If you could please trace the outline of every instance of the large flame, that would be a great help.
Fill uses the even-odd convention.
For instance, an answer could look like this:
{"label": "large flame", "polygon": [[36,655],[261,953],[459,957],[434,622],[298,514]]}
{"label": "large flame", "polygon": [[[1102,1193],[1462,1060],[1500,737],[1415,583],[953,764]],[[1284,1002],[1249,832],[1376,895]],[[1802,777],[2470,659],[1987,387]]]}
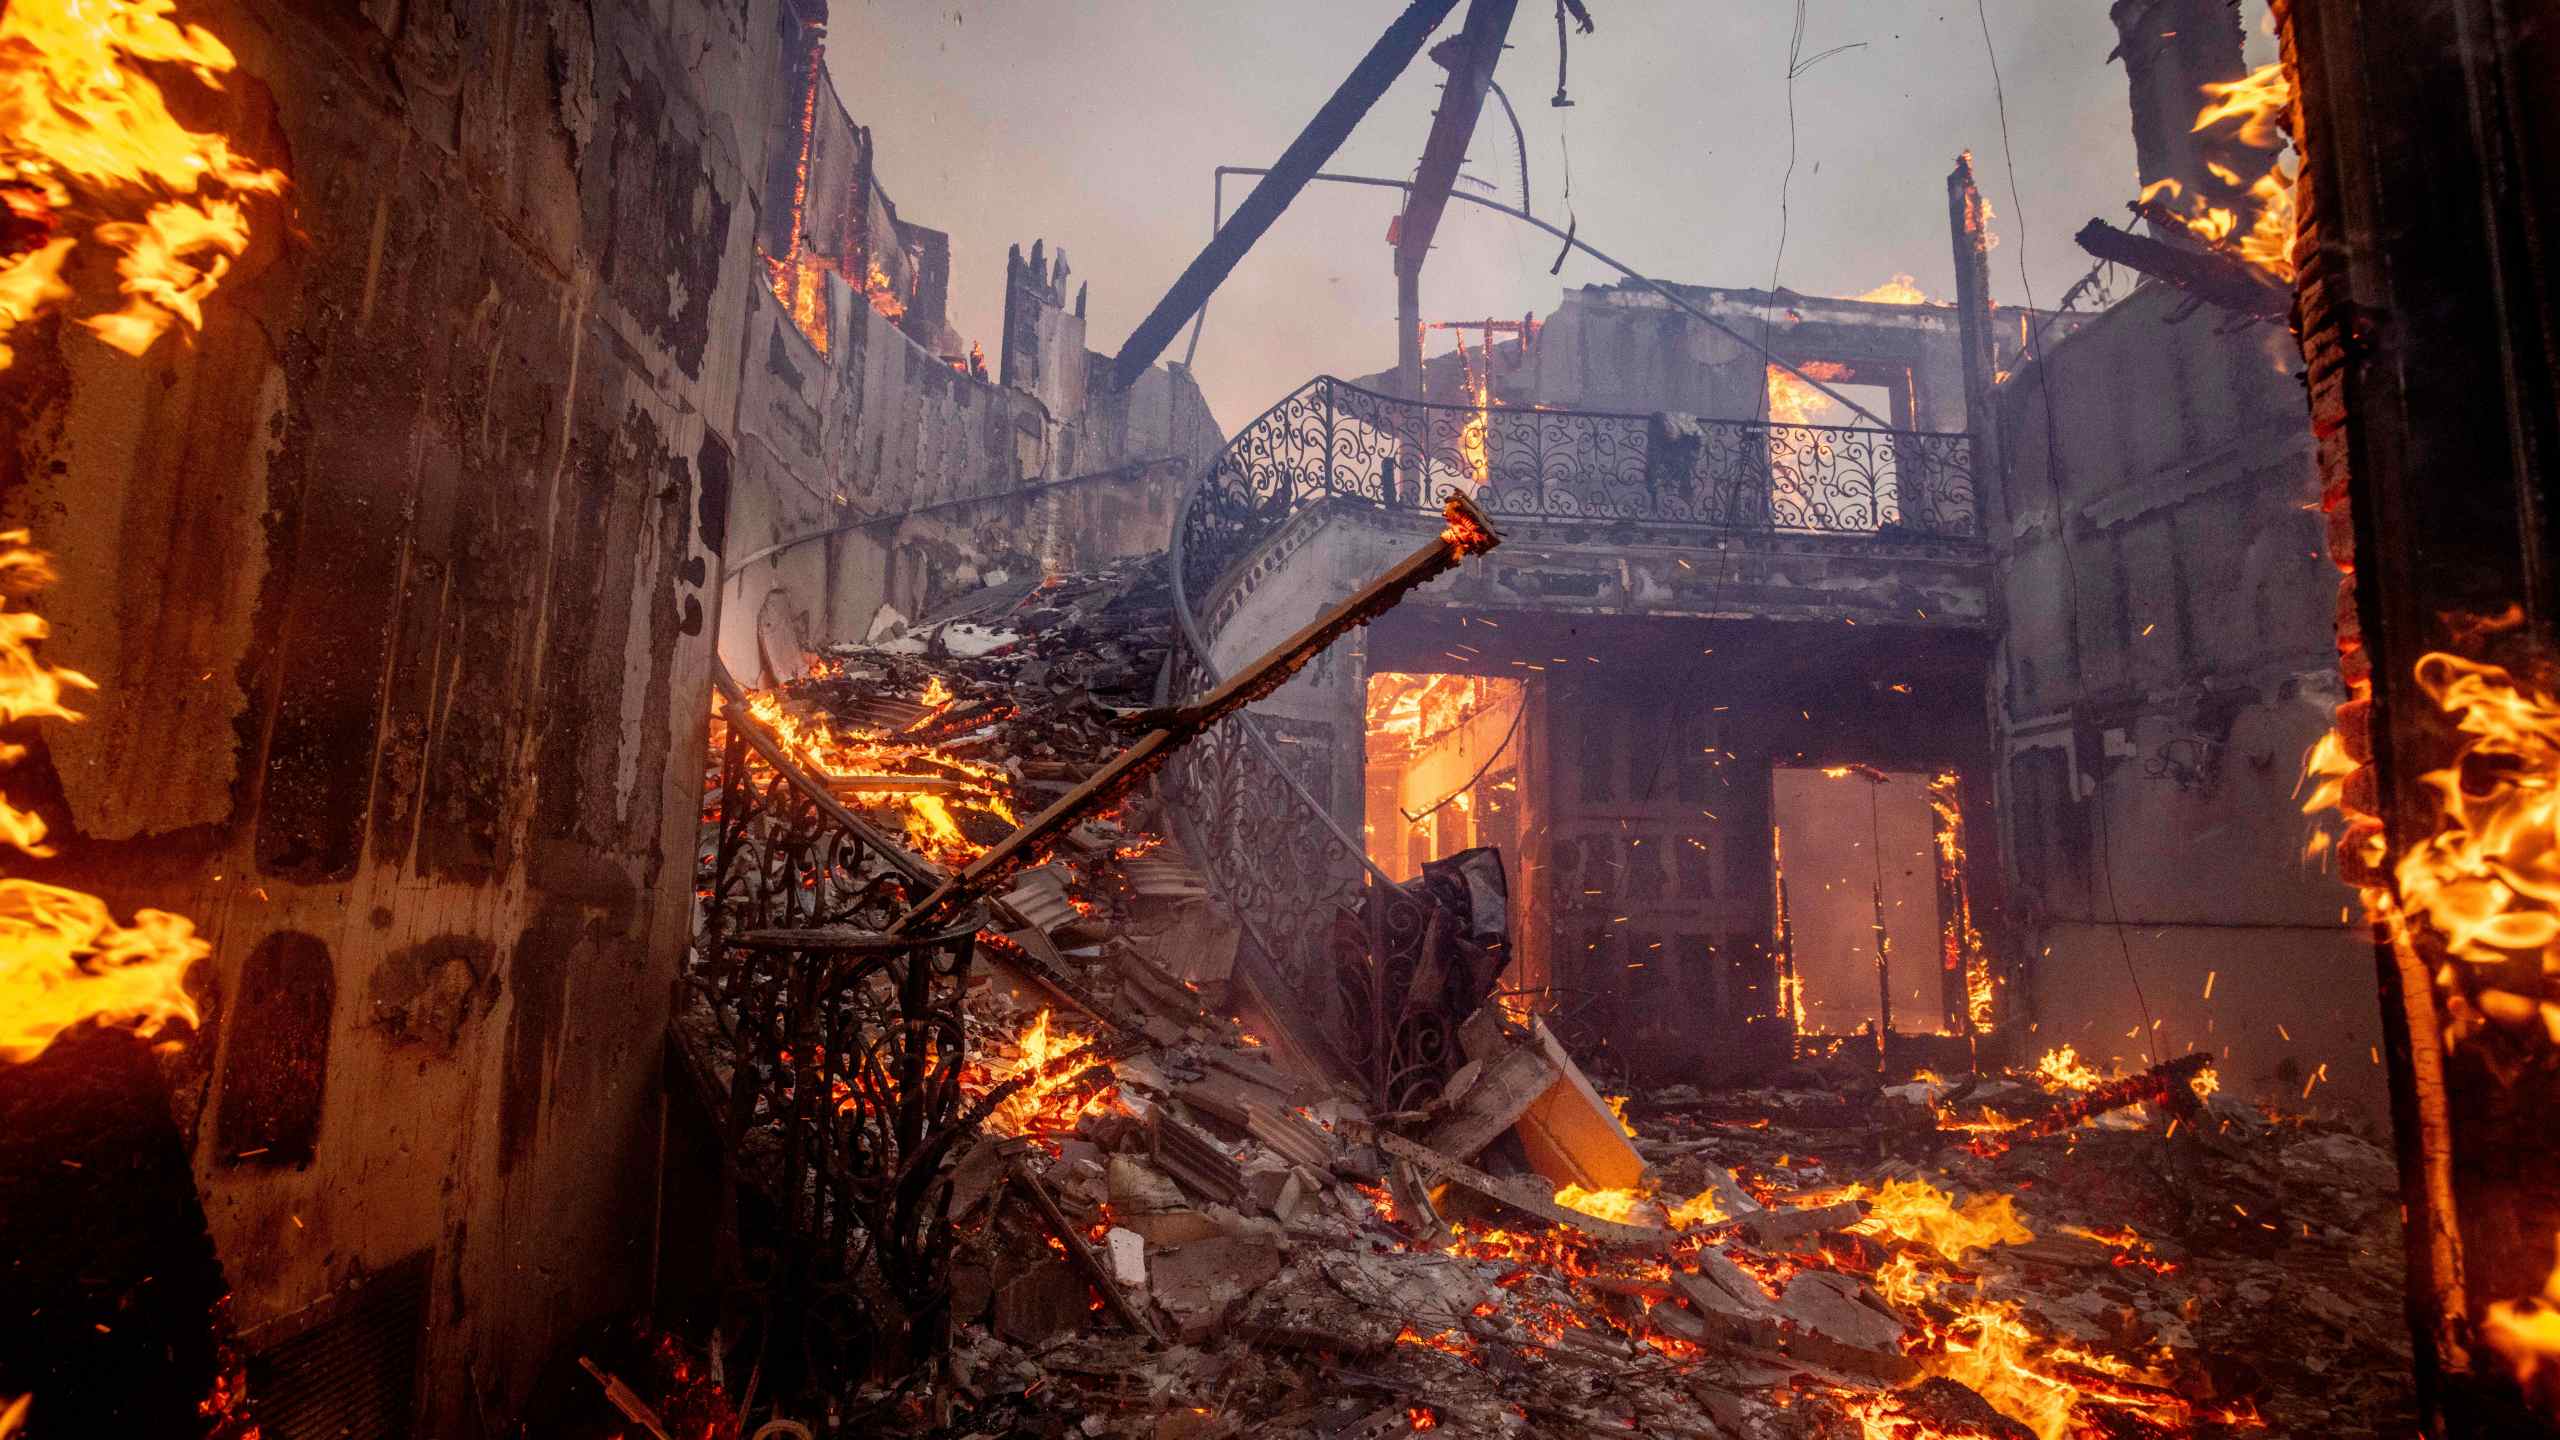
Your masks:
{"label": "large flame", "polygon": [[2560,1389],[2560,1257],[2555,1257],[2554,1266],[2539,1297],[2493,1302],[2487,1307],[2480,1331],[2483,1341],[2510,1364],[2520,1383],[2531,1392],[2538,1381]]}
{"label": "large flame", "polygon": [[[125,1025],[152,1036],[173,1019],[194,1023],[199,1017],[182,984],[187,968],[210,951],[185,918],[152,909],[139,910],[131,927],[117,922],[101,898],[63,887],[12,877],[0,880],[0,1062],[22,1063],[38,1057],[62,1031],[87,1021]],[[31,648],[49,632],[43,618],[28,611],[0,611],[0,726],[40,719],[75,721],[80,717],[63,703],[67,691],[95,687],[78,673],[45,664]],[[0,597],[22,600],[53,580],[47,558],[28,547],[28,533],[0,532]],[[46,822],[0,798],[0,841],[36,857],[51,856]],[[0,769],[13,765],[27,753],[23,746],[0,741]]]}
{"label": "large flame", "polygon": [[1015,1039],[1016,1057],[1009,1062],[997,1061],[981,1069],[976,1079],[988,1085],[1019,1078],[1026,1082],[1001,1102],[986,1122],[993,1130],[1010,1135],[1071,1132],[1085,1113],[1108,1100],[1109,1088],[1082,1082],[1094,1061],[1095,1036],[1055,1020],[1045,1008]]}
{"label": "large flame", "polygon": [[173,116],[161,89],[140,65],[180,67],[217,90],[236,63],[229,49],[202,28],[173,21],[170,0],[18,0],[0,10],[0,181],[13,231],[28,237],[14,253],[0,253],[0,369],[13,358],[6,337],[41,308],[75,298],[64,271],[85,237],[114,255],[122,308],[78,320],[107,343],[138,356],[172,325],[201,326],[201,304],[247,247],[251,229],[237,195],[282,193],[284,174],[240,156],[223,135],[190,130]]}
{"label": "large flame", "polygon": [[1852,1228],[1860,1233],[1884,1235],[1925,1245],[1950,1262],[1961,1261],[1967,1252],[1996,1245],[2033,1242],[2035,1236],[2017,1217],[2012,1196],[1977,1194],[1958,1207],[1950,1195],[1921,1180],[1889,1180],[1867,1200],[1870,1213]]}
{"label": "large flame", "polygon": [[2219,163],[2207,162],[2214,179],[2249,196],[2256,213],[2244,232],[2236,209],[2187,192],[2176,178],[2163,178],[2142,190],[2140,203],[2183,224],[2189,231],[2289,287],[2296,276],[2292,250],[2297,224],[2294,196],[2298,162],[2287,155],[2286,115],[2293,101],[2291,84],[2279,64],[2270,63],[2238,81],[2209,83],[2201,89],[2210,101],[2200,110],[2192,129],[2198,132],[2236,121],[2231,139],[2264,157],[2259,173],[2246,177]]}
{"label": "large flame", "polygon": [[2038,1062],[2037,1073],[2039,1079],[2050,1087],[2059,1089],[2090,1090],[2104,1083],[2104,1076],[2080,1059],[2074,1046],[2065,1044],[2047,1052]]}
{"label": "large flame", "polygon": [[1840,408],[1839,403],[1808,382],[1808,378],[1828,383],[1845,380],[1851,372],[1844,363],[1811,360],[1798,367],[1802,376],[1774,364],[1767,367],[1768,412],[1770,424],[1795,426],[1828,424]]}
{"label": "large flame", "polygon": [[1903,305],[1917,305],[1929,303],[1929,297],[1918,287],[1915,277],[1906,273],[1897,273],[1886,282],[1851,298],[1859,301]]}
{"label": "large flame", "polygon": [[2434,833],[2401,856],[2394,870],[2402,903],[2433,926],[2456,958],[2486,964],[2504,962],[2519,952],[2546,956],[2546,975],[2560,931],[2560,706],[2500,668],[2436,651],[2416,665],[2417,682],[2452,720],[2465,739],[2454,764],[2421,777],[2439,799]]}

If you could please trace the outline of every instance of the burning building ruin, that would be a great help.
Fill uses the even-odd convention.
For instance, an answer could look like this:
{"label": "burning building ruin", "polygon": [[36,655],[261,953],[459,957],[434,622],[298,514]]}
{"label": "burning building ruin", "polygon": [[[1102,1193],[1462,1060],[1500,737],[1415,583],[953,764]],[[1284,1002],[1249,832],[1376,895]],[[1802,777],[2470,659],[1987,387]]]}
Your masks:
{"label": "burning building ruin", "polygon": [[[8,0],[0,29],[0,854],[0,1436],[1374,1436],[1403,1433],[1985,1440],[2325,1434],[2530,1437],[2560,1425],[2560,1185],[2548,1103],[2560,1062],[2547,459],[2551,451],[2549,6],[2284,0],[2261,66],[2225,0],[2097,0],[2133,103],[2129,216],[2075,234],[2098,269],[2050,305],[1994,303],[1995,217],[1971,152],[1943,180],[1952,286],[1881,267],[1838,296],[1643,275],[1596,247],[1634,247],[1531,193],[1527,125],[1495,81],[1545,29],[1510,0],[1412,0],[1254,184],[1114,353],[1094,348],[1110,305],[1154,293],[1122,257],[929,227],[894,198],[943,142],[830,64],[918,43],[907,20],[805,1],[245,7],[227,0]],[[1392,194],[1396,364],[1357,380],[1289,375],[1231,432],[1173,341],[1311,185]],[[1481,211],[1616,277],[1480,319],[1431,266]],[[1438,87],[1411,178],[1350,175],[1333,158],[1405,74]],[[1569,63],[1652,22],[1558,0],[1554,114],[1602,103]],[[1519,199],[1462,171],[1513,126]]]}

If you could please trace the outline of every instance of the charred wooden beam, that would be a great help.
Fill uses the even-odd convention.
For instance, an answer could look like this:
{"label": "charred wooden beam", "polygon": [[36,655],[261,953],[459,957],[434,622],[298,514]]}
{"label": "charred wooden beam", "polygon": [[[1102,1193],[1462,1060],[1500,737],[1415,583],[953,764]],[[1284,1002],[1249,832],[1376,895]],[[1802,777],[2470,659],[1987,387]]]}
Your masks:
{"label": "charred wooden beam", "polygon": [[1007,1179],[1030,1199],[1036,1211],[1072,1261],[1102,1297],[1115,1316],[1132,1331],[1161,1343],[1167,1338],[1144,1309],[1124,1292],[1108,1263],[1092,1249],[1081,1230],[1070,1221],[1043,1179],[1017,1155],[1007,1161]]}
{"label": "charred wooden beam", "polygon": [[2208,1052],[2195,1052],[2161,1063],[2140,1073],[2102,1084],[2076,1099],[2057,1106],[2010,1129],[1970,1141],[1966,1148],[1985,1158],[1999,1155],[2016,1143],[2061,1134],[2099,1116],[2137,1104],[2158,1104],[2180,1118],[2191,1116],[2199,1103],[2189,1083],[2212,1063]]}
{"label": "charred wooden beam", "polygon": [[1419,295],[1420,274],[1477,122],[1516,7],[1516,0],[1472,0],[1466,20],[1453,46],[1432,55],[1446,64],[1450,73],[1396,232],[1395,274],[1398,282],[1399,375],[1407,398],[1420,399],[1421,369]]}
{"label": "charred wooden beam", "polygon": [[1272,693],[1343,635],[1385,613],[1415,589],[1454,568],[1466,556],[1491,550],[1502,541],[1483,512],[1463,495],[1448,500],[1443,531],[1385,573],[1193,703],[1149,715],[1156,726],[1098,772],[945,881],[897,922],[900,932],[926,925],[981,896],[1086,818],[1128,793],[1217,721]]}
{"label": "charred wooden beam", "polygon": [[2282,321],[2291,312],[2292,292],[2263,279],[2244,262],[2220,252],[2171,243],[2127,232],[2094,218],[2073,237],[2092,256],[2148,275],[2212,305],[2265,320]]}
{"label": "charred wooden beam", "polygon": [[1134,385],[1176,335],[1184,322],[1198,310],[1329,158],[1416,55],[1433,30],[1455,8],[1456,0],[1412,0],[1274,164],[1264,178],[1132,333],[1113,362],[1112,386],[1123,391]]}

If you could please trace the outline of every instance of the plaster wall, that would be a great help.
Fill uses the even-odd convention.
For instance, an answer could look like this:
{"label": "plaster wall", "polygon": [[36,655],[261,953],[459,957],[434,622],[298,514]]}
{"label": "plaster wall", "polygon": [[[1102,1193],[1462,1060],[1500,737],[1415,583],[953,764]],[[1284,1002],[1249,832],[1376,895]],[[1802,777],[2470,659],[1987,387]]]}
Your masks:
{"label": "plaster wall", "polygon": [[2336,598],[2287,336],[2271,325],[2226,325],[2154,287],[2121,302],[2000,391],[2011,466],[1990,500],[2004,636],[1996,685],[2006,759],[2003,785],[2013,902],[2030,965],[2037,1038],[2133,1065],[2198,1047],[2215,1051],[2227,1086],[2300,1104],[2339,1106],[2380,1117],[2384,1096],[2370,946],[2345,913],[2347,893],[2306,848],[2328,824],[2299,814],[2298,776],[2340,695],[2331,628]]}

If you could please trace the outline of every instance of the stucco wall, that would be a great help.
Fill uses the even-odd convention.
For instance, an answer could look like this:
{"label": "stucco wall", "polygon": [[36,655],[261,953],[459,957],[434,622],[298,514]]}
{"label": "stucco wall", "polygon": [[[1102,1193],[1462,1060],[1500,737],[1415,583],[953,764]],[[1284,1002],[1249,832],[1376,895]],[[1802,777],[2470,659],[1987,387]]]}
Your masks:
{"label": "stucco wall", "polygon": [[2012,461],[1991,516],[2006,633],[1996,693],[2008,757],[2003,793],[2011,868],[2042,1042],[2147,1064],[2145,1003],[2163,1055],[2210,1047],[2232,1088],[2302,1103],[2305,1084],[2327,1064],[2308,1101],[2379,1111],[2383,1094],[2371,949],[2344,921],[2345,892],[2304,849],[2314,830],[2296,794],[2303,759],[2339,697],[2331,630],[2335,600],[2289,338],[2272,325],[2231,325],[2209,312],[2173,321],[2180,298],[2153,287],[2128,298],[2003,389],[2001,419]]}

